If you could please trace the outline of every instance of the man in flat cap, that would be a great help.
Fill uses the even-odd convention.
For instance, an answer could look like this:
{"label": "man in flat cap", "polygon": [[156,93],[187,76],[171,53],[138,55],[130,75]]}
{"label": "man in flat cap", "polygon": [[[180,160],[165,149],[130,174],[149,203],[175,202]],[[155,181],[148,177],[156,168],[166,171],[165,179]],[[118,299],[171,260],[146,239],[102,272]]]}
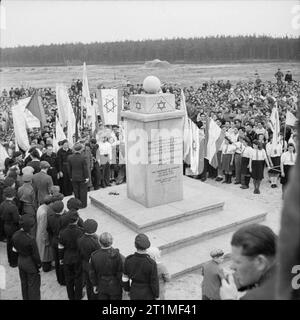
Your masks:
{"label": "man in flat cap", "polygon": [[87,205],[87,198],[88,186],[89,176],[87,164],[85,157],[81,153],[84,147],[80,143],[76,143],[74,147],[74,154],[68,157],[68,164],[69,174],[72,184],[75,197],[82,202],[82,206],[84,209]]}
{"label": "man in flat cap", "polygon": [[50,164],[49,163],[45,161],[41,161],[40,164],[41,171],[33,175],[32,182],[33,187],[36,195],[37,205],[37,207],[41,205],[43,202],[46,195],[50,195],[53,184],[52,178],[47,174],[48,169],[50,168]]}
{"label": "man in flat cap", "polygon": [[101,248],[91,254],[90,265],[90,279],[93,286],[95,294],[98,294],[98,300],[122,300],[122,283],[123,263],[124,257],[120,253],[118,249],[112,247],[113,239],[110,233],[105,232],[100,235],[99,241]]}
{"label": "man in flat cap", "polygon": [[[124,264],[124,270],[122,278],[123,286],[125,291],[129,292],[130,298],[132,300],[153,300],[159,298],[159,283],[156,262],[148,255],[146,250],[151,246],[150,242],[148,238],[145,234],[138,234],[135,239],[135,246],[137,250],[135,253],[126,257]],[[129,284],[131,279],[131,285]]]}
{"label": "man in flat cap", "polygon": [[223,261],[224,252],[220,249],[216,249],[211,251],[210,255],[212,259],[203,266],[202,273],[203,277],[202,286],[202,300],[220,300],[220,295],[219,293],[221,285],[221,279],[225,279],[225,275],[220,265]]}
{"label": "man in flat cap", "polygon": [[59,232],[59,238],[59,245],[58,243],[60,263],[63,264],[65,280],[66,282],[67,292],[69,300],[82,300],[82,288],[83,284],[82,273],[82,265],[79,252],[78,244],[78,240],[84,233],[82,229],[77,225],[79,218],[78,211],[70,211],[68,219],[69,223],[67,227]]}
{"label": "man in flat cap", "polygon": [[17,267],[17,255],[12,249],[12,237],[15,232],[19,229],[19,222],[20,218],[18,209],[16,205],[13,200],[16,195],[15,189],[11,187],[6,187],[3,192],[3,196],[5,200],[0,204],[0,218],[3,222],[4,226],[4,231],[7,241],[7,252],[8,262],[11,267]]}
{"label": "man in flat cap", "polygon": [[83,223],[84,235],[78,239],[78,247],[82,264],[83,273],[83,277],[86,288],[87,296],[88,300],[96,300],[96,297],[93,292],[93,287],[90,280],[89,275],[89,261],[92,253],[100,248],[100,246],[97,235],[95,234],[97,230],[98,225],[96,221],[92,219],[88,219]]}
{"label": "man in flat cap", "polygon": [[41,298],[40,290],[41,280],[39,270],[41,266],[41,262],[40,258],[39,253],[35,239],[30,235],[30,231],[34,222],[33,218],[29,216],[22,216],[20,223],[21,229],[16,232],[13,236],[12,241],[14,249],[18,254],[18,264],[19,272],[21,283],[23,300],[40,300]]}
{"label": "man in flat cap", "polygon": [[47,216],[47,230],[49,237],[49,241],[52,248],[52,253],[55,264],[56,275],[58,283],[61,285],[65,285],[65,281],[63,267],[64,266],[60,265],[59,258],[58,241],[59,233],[61,229],[61,218],[64,212],[64,203],[61,201],[55,201],[49,205]]}

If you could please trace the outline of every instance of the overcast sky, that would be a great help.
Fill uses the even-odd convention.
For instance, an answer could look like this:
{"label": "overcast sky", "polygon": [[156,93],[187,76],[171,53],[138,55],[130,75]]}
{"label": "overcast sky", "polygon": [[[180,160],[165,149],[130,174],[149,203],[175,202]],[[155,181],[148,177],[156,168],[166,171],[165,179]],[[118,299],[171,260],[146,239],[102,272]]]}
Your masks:
{"label": "overcast sky", "polygon": [[180,37],[206,36],[220,34],[228,35],[247,34],[265,34],[275,36],[279,35],[298,36],[300,29],[293,24],[293,20],[300,21],[297,17],[300,13],[299,1],[288,0],[266,1],[261,0],[243,1],[205,1],[201,0],[195,1],[73,1],[27,1],[1,0],[1,47],[10,47],[20,45],[35,45],[55,43],[78,42],[88,43],[96,41],[103,42],[107,41],[152,39]]}

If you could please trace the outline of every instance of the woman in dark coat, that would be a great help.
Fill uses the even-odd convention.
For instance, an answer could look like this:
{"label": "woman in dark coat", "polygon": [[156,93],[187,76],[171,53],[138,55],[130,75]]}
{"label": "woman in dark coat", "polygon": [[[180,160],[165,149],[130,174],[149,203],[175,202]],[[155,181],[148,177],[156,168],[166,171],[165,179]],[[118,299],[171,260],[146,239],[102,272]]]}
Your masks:
{"label": "woman in dark coat", "polygon": [[64,139],[61,143],[63,147],[59,149],[57,153],[57,164],[58,166],[59,184],[61,192],[66,196],[72,195],[73,190],[72,188],[72,184],[69,176],[68,169],[68,161],[67,163],[68,156],[72,154],[72,150],[69,148],[68,141]]}
{"label": "woman in dark coat", "polygon": [[52,177],[52,180],[54,185],[58,185],[57,172],[58,174],[57,165],[57,156],[55,152],[53,152],[53,145],[51,144],[47,144],[46,148],[46,152],[42,155],[41,160],[42,161],[46,161],[50,164],[50,168],[48,169],[47,174]]}

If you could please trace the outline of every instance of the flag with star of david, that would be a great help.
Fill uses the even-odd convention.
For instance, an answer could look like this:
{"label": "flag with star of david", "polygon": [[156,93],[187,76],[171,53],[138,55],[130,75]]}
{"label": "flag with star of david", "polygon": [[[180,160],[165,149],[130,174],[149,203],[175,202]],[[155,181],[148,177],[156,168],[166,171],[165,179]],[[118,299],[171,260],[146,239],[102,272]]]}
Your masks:
{"label": "flag with star of david", "polygon": [[122,91],[118,89],[98,89],[97,92],[97,96],[100,115],[104,125],[118,125],[120,120],[120,115],[122,104]]}

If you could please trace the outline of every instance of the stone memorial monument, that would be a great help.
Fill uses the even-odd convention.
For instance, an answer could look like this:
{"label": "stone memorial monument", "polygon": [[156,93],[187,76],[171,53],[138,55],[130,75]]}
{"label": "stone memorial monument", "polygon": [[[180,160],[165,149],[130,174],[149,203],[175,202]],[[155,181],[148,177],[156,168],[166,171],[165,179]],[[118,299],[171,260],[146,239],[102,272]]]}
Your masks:
{"label": "stone memorial monument", "polygon": [[183,171],[182,167],[183,141],[183,131],[182,131],[184,111],[175,109],[175,95],[168,93],[161,93],[160,80],[153,76],[149,76],[144,81],[143,86],[146,93],[134,95],[130,96],[130,111],[126,111],[121,114],[125,120],[125,134],[126,156],[127,194],[128,198],[136,201],[148,208],[176,201],[183,200]]}

